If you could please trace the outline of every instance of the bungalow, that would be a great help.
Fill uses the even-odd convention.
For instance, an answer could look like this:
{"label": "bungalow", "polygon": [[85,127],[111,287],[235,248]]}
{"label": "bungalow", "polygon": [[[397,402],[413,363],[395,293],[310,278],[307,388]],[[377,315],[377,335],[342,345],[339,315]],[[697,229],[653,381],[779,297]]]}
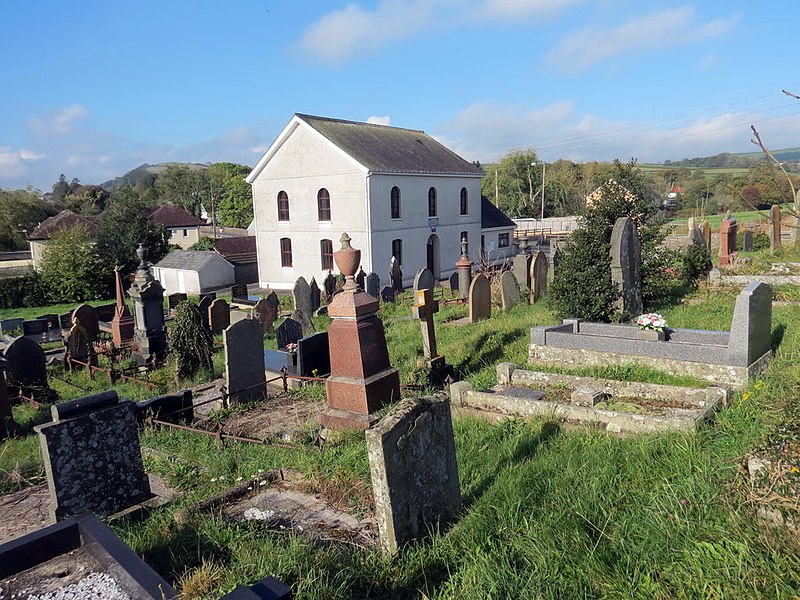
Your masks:
{"label": "bungalow", "polygon": [[147,208],[139,216],[156,223],[164,225],[169,232],[168,242],[179,246],[184,249],[188,249],[192,245],[199,241],[200,234],[198,229],[205,223],[184,209],[172,203],[168,202],[164,204]]}

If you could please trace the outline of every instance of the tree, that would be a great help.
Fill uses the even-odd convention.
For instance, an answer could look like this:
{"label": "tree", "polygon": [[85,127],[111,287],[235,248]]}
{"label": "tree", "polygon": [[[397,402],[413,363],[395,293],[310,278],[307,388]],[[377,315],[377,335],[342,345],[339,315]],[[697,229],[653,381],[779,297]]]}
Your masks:
{"label": "tree", "polygon": [[28,250],[29,246],[26,237],[26,232],[30,233],[41,221],[54,214],[52,207],[40,199],[36,193],[22,190],[15,191],[0,189],[0,251]]}
{"label": "tree", "polygon": [[80,224],[72,228],[63,230],[54,234],[44,250],[40,270],[42,283],[51,296],[50,302],[79,302],[106,297],[111,294],[112,280],[109,272],[102,267],[102,262],[97,255],[96,250],[84,225]]}
{"label": "tree", "polygon": [[206,173],[212,205],[214,209],[216,224],[224,226],[246,228],[253,219],[253,211],[252,188],[245,180],[251,169],[244,165],[226,162],[212,164],[207,168]]}
{"label": "tree", "polygon": [[182,207],[196,216],[200,216],[202,203],[208,198],[209,189],[205,174],[205,168],[200,166],[176,165],[169,165],[158,177],[155,187],[161,202],[172,202]]}
{"label": "tree", "polygon": [[57,182],[52,186],[52,190],[53,196],[52,195],[53,202],[57,203],[61,203],[70,191],[70,186],[66,179],[66,176],[62,173],[59,178]]}
{"label": "tree", "polygon": [[541,193],[542,167],[535,152],[530,150],[509,153],[501,159],[500,164],[487,166],[487,175],[484,179],[482,186],[482,193],[490,198],[494,198],[496,189],[498,191],[500,208],[511,215],[525,217],[537,216],[541,213],[537,208],[535,198]]}

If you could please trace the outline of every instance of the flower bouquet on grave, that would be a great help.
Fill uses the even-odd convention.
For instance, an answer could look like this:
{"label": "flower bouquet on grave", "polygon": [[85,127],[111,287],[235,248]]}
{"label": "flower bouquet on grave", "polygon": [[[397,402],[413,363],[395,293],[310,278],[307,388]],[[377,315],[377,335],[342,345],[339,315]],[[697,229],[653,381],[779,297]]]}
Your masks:
{"label": "flower bouquet on grave", "polygon": [[298,349],[298,343],[290,343],[285,346],[285,350],[291,354],[294,355],[297,353]]}
{"label": "flower bouquet on grave", "polygon": [[667,324],[666,319],[661,314],[655,313],[640,314],[636,319],[636,323],[641,330],[652,330],[661,332],[665,331]]}

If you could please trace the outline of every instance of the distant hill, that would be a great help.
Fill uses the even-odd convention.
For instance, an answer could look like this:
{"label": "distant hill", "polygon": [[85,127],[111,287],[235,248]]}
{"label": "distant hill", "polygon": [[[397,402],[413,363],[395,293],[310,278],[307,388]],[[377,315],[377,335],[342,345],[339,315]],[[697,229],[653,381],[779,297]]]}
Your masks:
{"label": "distant hill", "polygon": [[195,163],[166,162],[152,165],[146,163],[141,165],[119,177],[102,183],[101,187],[109,191],[125,186],[135,187],[138,186],[142,189],[147,189],[153,187],[158,176],[169,166],[186,166],[191,168],[204,169],[208,167],[206,165]]}
{"label": "distant hill", "polygon": [[[663,162],[664,166],[669,166],[703,168],[748,168],[766,160],[764,156],[760,151],[747,153],[722,153],[708,157],[700,157],[675,161],[667,160]],[[791,162],[800,161],[800,147],[775,150],[773,153],[777,160],[784,162]]]}

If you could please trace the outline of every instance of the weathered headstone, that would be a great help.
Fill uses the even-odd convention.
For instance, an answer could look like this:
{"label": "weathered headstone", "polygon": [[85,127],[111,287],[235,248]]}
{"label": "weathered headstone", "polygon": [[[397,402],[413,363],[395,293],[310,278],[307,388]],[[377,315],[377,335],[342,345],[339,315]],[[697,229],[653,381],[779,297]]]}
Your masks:
{"label": "weathered headstone", "polygon": [[451,294],[455,295],[458,294],[459,288],[459,275],[457,271],[449,277],[448,281]]}
{"label": "weathered headstone", "polygon": [[318,332],[302,338],[297,342],[298,346],[298,375],[305,377],[314,377],[330,374],[330,364],[328,332]]}
{"label": "weathered headstone", "polygon": [[627,318],[638,316],[643,312],[643,307],[641,289],[641,253],[639,239],[635,224],[630,217],[621,217],[616,220],[612,233],[610,254],[611,258],[611,276],[613,284],[619,289],[620,295],[615,302],[615,308]]}
{"label": "weathered headstone", "polygon": [[[121,274],[115,268],[115,302],[110,320],[112,333],[112,339],[115,346],[119,348],[130,343],[134,336],[135,324],[133,316],[130,313],[125,303]],[[105,321],[101,312],[98,309],[98,316],[101,321]]]}
{"label": "weathered headstone", "polygon": [[548,285],[548,275],[549,265],[545,253],[538,251],[534,253],[530,268],[530,276],[531,286],[530,290],[531,296],[531,301],[535,302],[542,298],[547,293]]}
{"label": "weathered headstone", "polygon": [[404,291],[403,282],[403,275],[401,267],[394,256],[393,256],[390,261],[389,275],[390,283],[396,294],[400,294]]}
{"label": "weathered headstone", "polygon": [[744,232],[743,237],[743,249],[745,252],[749,252],[753,250],[753,235],[752,231],[748,229]]}
{"label": "weathered headstone", "polygon": [[268,299],[262,298],[257,301],[253,308],[253,319],[260,323],[264,333],[270,334],[274,333],[274,322],[277,317],[277,310],[274,303],[268,301]]}
{"label": "weathered headstone", "polygon": [[225,357],[225,386],[231,402],[235,403],[261,399],[265,396],[266,380],[264,369],[263,330],[262,324],[254,319],[243,319],[229,326],[223,333]]}
{"label": "weathered headstone", "polygon": [[380,288],[380,278],[378,274],[374,272],[370,272],[367,276],[365,280],[365,291],[371,296],[375,298],[379,298]]}
{"label": "weathered headstone", "polygon": [[380,292],[380,298],[381,302],[388,302],[395,303],[395,291],[392,287],[388,286],[384,286]]}
{"label": "weathered headstone", "polygon": [[241,283],[233,285],[230,289],[232,301],[239,299],[248,300],[248,288],[247,284]]}
{"label": "weathered headstone", "polygon": [[728,347],[732,358],[740,364],[749,366],[771,349],[772,329],[772,286],[759,282],[750,282],[737,296],[733,315]]}
{"label": "weathered headstone", "polygon": [[531,288],[531,282],[532,256],[526,252],[513,257],[511,270],[519,284],[520,285],[530,290]]}
{"label": "weathered headstone", "polygon": [[168,307],[170,311],[174,310],[180,302],[187,300],[188,296],[184,293],[174,293],[167,296],[168,303]]}
{"label": "weathered headstone", "polygon": [[312,313],[316,311],[320,308],[321,304],[321,291],[314,277],[313,276],[309,285],[310,295],[310,301]]}
{"label": "weathered headstone", "polygon": [[503,310],[508,310],[520,303],[520,291],[518,283],[514,274],[510,271],[504,271],[500,277],[500,288],[501,302]]}
{"label": "weathered headstone", "polygon": [[404,544],[423,537],[440,524],[444,525],[458,512],[461,503],[460,488],[449,400],[433,397],[403,400],[375,426],[366,431],[366,437],[375,505],[375,511],[382,547],[387,553],[396,554]]}
{"label": "weathered headstone", "polygon": [[303,335],[306,336],[310,335],[316,331],[310,316],[305,313],[300,309],[296,309],[296,310],[292,312],[290,318],[296,321],[301,324]]}
{"label": "weathered headstone", "polygon": [[366,274],[363,269],[363,267],[359,267],[359,269],[355,277],[355,281],[359,289],[365,292],[365,282]]}
{"label": "weathered headstone", "polygon": [[81,304],[72,311],[72,323],[80,325],[83,329],[90,342],[95,341],[98,337],[100,332],[99,325],[99,317],[95,308],[86,304]]}
{"label": "weathered headstone", "polygon": [[85,405],[87,399],[80,399],[58,405],[53,412],[54,421],[34,428],[39,435],[50,497],[50,515],[57,521],[89,511],[102,516],[108,516],[152,497],[147,475],[144,470],[138,434],[134,403],[127,400],[120,401],[107,392],[96,396],[103,396],[104,401]]}
{"label": "weathered headstone", "polygon": [[275,330],[277,341],[277,345],[279,349],[284,349],[289,344],[297,343],[303,336],[303,331],[302,324],[296,320],[291,318],[286,318]]}
{"label": "weathered headstone", "polygon": [[770,237],[771,249],[774,250],[780,248],[781,246],[782,227],[780,206],[776,205],[772,205],[770,213]]}
{"label": "weathered headstone", "polygon": [[0,323],[0,331],[4,334],[9,333],[22,332],[24,319],[20,318],[13,318],[11,319],[3,319]]}
{"label": "weathered headstone", "polygon": [[7,371],[10,383],[21,385],[47,385],[46,357],[40,345],[34,340],[22,336],[13,340],[5,350],[4,356],[8,363]]}
{"label": "weathered headstone", "polygon": [[216,298],[211,304],[208,311],[210,328],[212,333],[215,334],[220,333],[230,325],[230,308],[226,300],[222,298]]}
{"label": "weathered headstone", "polygon": [[78,361],[82,363],[87,363],[92,356],[92,345],[88,335],[84,328],[76,321],[68,333],[65,341],[66,347],[66,359],[71,360]]}
{"label": "weathered headstone", "polygon": [[730,257],[736,250],[737,221],[731,218],[722,220],[720,226],[720,250],[719,263],[721,266],[730,264]]}
{"label": "weathered headstone", "polygon": [[311,306],[311,291],[309,286],[304,277],[299,277],[294,284],[292,291],[292,296],[294,305],[294,309],[299,309],[307,315],[313,314],[313,310]]}
{"label": "weathered headstone", "polygon": [[703,233],[703,237],[705,241],[705,244],[709,252],[711,252],[712,244],[712,235],[710,223],[707,221],[703,221],[702,227]]}
{"label": "weathered headstone", "polygon": [[202,296],[199,301],[198,308],[200,312],[203,323],[205,327],[210,329],[209,310],[212,303],[215,299],[210,298],[210,296]]}
{"label": "weathered headstone", "polygon": [[429,289],[433,290],[436,283],[433,273],[426,267],[421,267],[415,276],[413,286],[414,291],[417,291],[425,289]]}
{"label": "weathered headstone", "polygon": [[468,297],[469,315],[469,322],[474,323],[491,317],[491,289],[489,280],[484,274],[480,273],[473,278],[471,283]]}
{"label": "weathered headstone", "polygon": [[330,301],[336,289],[336,279],[329,270],[328,273],[323,281],[323,288],[326,298],[326,303]]}
{"label": "weathered headstone", "polygon": [[163,300],[164,289],[159,281],[154,278],[149,265],[145,260],[147,251],[141,243],[137,251],[140,262],[129,290],[129,296],[133,299],[135,327],[134,332],[132,358],[141,364],[149,362],[159,362],[165,357],[167,350],[167,339],[166,328],[164,323]]}

